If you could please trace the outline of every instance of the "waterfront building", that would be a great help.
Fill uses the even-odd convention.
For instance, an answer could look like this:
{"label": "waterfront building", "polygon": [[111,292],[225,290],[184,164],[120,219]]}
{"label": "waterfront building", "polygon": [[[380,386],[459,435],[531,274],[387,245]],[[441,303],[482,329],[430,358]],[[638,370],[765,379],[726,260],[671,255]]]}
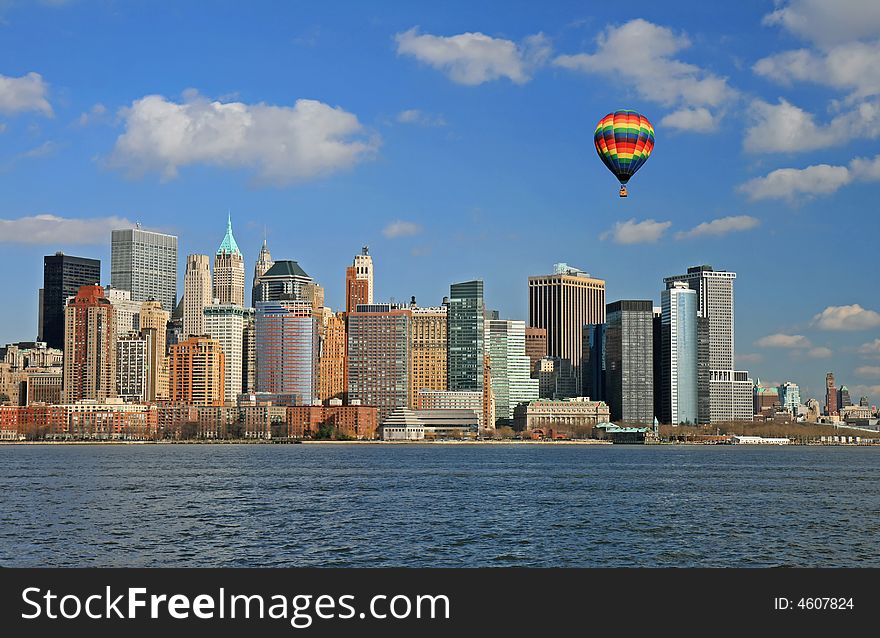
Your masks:
{"label": "waterfront building", "polygon": [[265,237],[254,268],[254,276],[252,284],[252,307],[256,306],[259,279],[274,265],[270,252]]}
{"label": "waterfront building", "polygon": [[529,325],[538,328],[544,328],[547,332],[547,355],[568,359],[580,379],[582,374],[581,365],[583,342],[583,326],[589,324],[601,324],[605,322],[605,281],[593,277],[588,273],[563,263],[554,264],[554,274],[529,277]]}
{"label": "waterfront building", "polygon": [[486,344],[492,367],[491,385],[496,407],[496,417],[498,421],[507,424],[512,421],[515,405],[537,399],[539,395],[539,380],[531,378],[529,359],[525,352],[525,321],[491,319],[486,322]]}
{"label": "waterfront building", "polygon": [[212,288],[209,255],[190,254],[187,258],[184,281],[183,312],[183,337],[196,336],[205,334],[204,323],[204,308],[212,304]]}
{"label": "waterfront building", "polygon": [[547,333],[546,328],[539,328],[528,326],[525,333],[526,353],[530,360],[530,370],[533,376],[537,376],[537,367],[541,359],[547,356]]}
{"label": "waterfront building", "polygon": [[320,332],[319,381],[318,399],[325,403],[332,399],[343,399],[346,391],[347,381],[346,349],[347,343],[345,313],[335,313],[329,308],[322,308]]}
{"label": "waterfront building", "polygon": [[461,391],[441,390],[419,389],[414,409],[421,410],[471,410],[477,417],[477,422],[480,430],[486,429],[487,421],[484,417],[484,406],[483,393],[479,391]]}
{"label": "waterfront building", "polygon": [[191,336],[183,341],[172,346],[169,355],[170,385],[170,400],[197,406],[213,405],[222,406],[224,402],[225,371],[224,354],[219,341],[206,336]]}
{"label": "waterfront building", "polygon": [[167,328],[169,321],[169,313],[161,308],[161,304],[155,300],[148,300],[141,303],[139,318],[141,334],[150,335],[150,350],[148,354],[148,380],[147,401],[154,402],[169,396],[169,374],[167,362]]}
{"label": "waterfront building", "polygon": [[779,401],[782,408],[790,412],[794,415],[798,415],[798,407],[801,402],[799,387],[797,384],[790,382],[785,382],[777,388]]}
{"label": "waterfront building", "polygon": [[111,287],[130,291],[132,300],[141,302],[153,299],[157,300],[165,311],[171,312],[174,308],[177,298],[177,269],[178,249],[176,236],[144,230],[138,224],[136,228],[113,230],[111,236]]}
{"label": "waterfront building", "polygon": [[294,438],[313,437],[319,435],[323,429],[330,432],[337,438],[363,439],[370,440],[376,438],[378,429],[378,411],[375,407],[355,405],[342,405],[338,399],[333,399],[329,405],[309,406],[294,406],[286,408],[288,432],[288,436]]}
{"label": "waterfront building", "polygon": [[484,384],[484,312],[485,308],[483,293],[484,288],[482,279],[451,284],[447,316],[448,333],[447,337],[448,353],[447,366],[448,390],[482,391]]}
{"label": "waterfront building", "polygon": [[842,385],[838,391],[838,399],[837,403],[838,411],[846,407],[852,406],[852,403],[849,391],[846,385]]}
{"label": "waterfront building", "polygon": [[662,318],[661,346],[662,352],[662,376],[661,383],[662,403],[661,422],[675,424],[696,424],[698,420],[697,379],[697,291],[691,288],[684,282],[673,282],[672,286],[661,292]]}
{"label": "waterfront building", "polygon": [[605,350],[605,398],[610,408],[612,420],[630,423],[653,424],[654,419],[653,382],[653,334],[652,317],[653,305],[650,300],[622,300],[606,305]]}
{"label": "waterfront building", "polygon": [[425,428],[423,423],[413,411],[405,407],[399,407],[390,412],[386,418],[381,420],[381,431],[382,439],[388,441],[411,441],[424,440],[425,436]]}
{"label": "waterfront building", "polygon": [[781,387],[767,387],[761,384],[760,378],[755,383],[753,397],[753,415],[763,415],[765,419],[777,409],[781,409],[782,403],[780,400]]}
{"label": "waterfront building", "polygon": [[116,396],[116,333],[113,308],[100,285],[81,286],[76,296],[68,302],[65,312],[65,327],[63,373],[63,402],[71,403],[85,399],[100,400]]}
{"label": "waterfront building", "polygon": [[748,371],[724,370],[710,370],[709,387],[710,423],[722,423],[736,421],[752,421],[754,416],[753,407],[754,382],[748,375]]}
{"label": "waterfront building", "polygon": [[838,414],[838,393],[833,372],[828,372],[826,375],[826,387],[825,410],[825,416],[832,416]]}
{"label": "waterfront building", "polygon": [[409,406],[417,409],[417,395],[422,390],[446,390],[448,386],[448,370],[447,366],[448,334],[447,306],[429,307],[417,307],[414,297],[410,306],[411,314],[411,371],[410,380],[411,392]]}
{"label": "waterfront building", "polygon": [[7,427],[11,425],[21,437],[30,440],[149,440],[157,438],[157,407],[153,405],[126,403],[120,398],[109,398],[101,400],[87,400],[56,405],[39,405],[0,407],[0,423]]}
{"label": "waterfront building", "polygon": [[488,353],[484,353],[483,358],[483,387],[482,391],[483,409],[482,423],[484,428],[488,430],[494,430],[496,421],[496,405],[491,383],[491,360]]}
{"label": "waterfront building", "polygon": [[132,332],[117,338],[116,350],[117,358],[116,372],[117,376],[117,396],[128,402],[147,402],[150,385],[150,355],[152,348],[152,340],[155,336],[155,331],[151,330],[144,334]]}
{"label": "waterfront building", "polygon": [[[255,317],[256,392],[294,395],[300,404],[311,404],[318,393],[319,347],[319,318],[315,316],[310,302],[299,300],[277,300],[273,301],[258,301]],[[285,262],[276,262],[274,269]]]}
{"label": "waterfront building", "polygon": [[116,289],[108,286],[105,290],[105,295],[113,307],[118,338],[140,330],[140,322],[139,318],[141,305],[141,302],[132,300],[130,291]]}
{"label": "waterfront building", "polygon": [[243,256],[234,238],[230,215],[227,222],[226,233],[214,257],[213,289],[212,298],[218,300],[221,305],[244,307],[245,285],[245,268]]}
{"label": "waterfront building", "polygon": [[355,256],[352,265],[346,269],[346,313],[354,312],[358,304],[373,304],[374,296],[374,272],[372,258],[369,254],[368,247],[364,246],[360,254]]}
{"label": "waterfront building", "polygon": [[250,308],[245,308],[239,305],[217,303],[216,298],[214,303],[204,308],[204,330],[206,335],[219,341],[224,354],[224,395],[226,401],[235,401],[236,397],[244,391],[245,341],[248,324],[253,318],[254,310]]}
{"label": "waterfront building", "polygon": [[81,286],[98,284],[100,280],[100,260],[66,255],[60,251],[53,255],[45,256],[43,270],[43,286],[40,297],[38,335],[38,340],[46,343],[50,348],[62,349],[64,345],[65,331],[65,309],[69,298],[77,295]]}
{"label": "waterfront building", "polygon": [[277,405],[269,403],[258,403],[254,405],[241,405],[239,410],[242,427],[245,438],[267,439],[283,437],[287,437],[287,406]]}
{"label": "waterfront building", "polygon": [[397,308],[389,304],[358,305],[354,312],[348,315],[348,385],[347,394],[349,403],[378,407],[378,416],[380,424],[395,408],[408,407],[410,399],[410,325],[412,313],[408,308]]}
{"label": "waterfront building", "polygon": [[578,389],[577,377],[568,359],[547,356],[540,359],[536,367],[540,398],[559,399],[564,399],[577,396]]}
{"label": "waterfront building", "polygon": [[307,285],[314,283],[313,279],[302,269],[296,261],[290,260],[280,260],[274,262],[272,266],[262,275],[258,279],[254,289],[254,296],[255,304],[260,302],[288,300],[299,301],[306,301],[313,304],[314,296],[308,294]]}
{"label": "waterfront building", "polygon": [[515,410],[514,429],[530,431],[540,429],[546,432],[551,429],[555,432],[565,432],[575,434],[583,434],[599,423],[607,423],[610,419],[610,410],[605,402],[592,400],[586,397],[575,397],[563,400],[541,399],[518,405]]}

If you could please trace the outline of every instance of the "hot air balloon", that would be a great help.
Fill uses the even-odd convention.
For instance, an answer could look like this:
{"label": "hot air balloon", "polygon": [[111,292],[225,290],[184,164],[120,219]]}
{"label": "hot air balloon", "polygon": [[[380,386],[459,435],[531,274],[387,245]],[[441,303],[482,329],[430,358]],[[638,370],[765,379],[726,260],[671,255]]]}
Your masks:
{"label": "hot air balloon", "polygon": [[654,130],[647,118],[633,110],[619,110],[608,114],[601,119],[596,128],[594,138],[596,149],[601,160],[620,182],[620,197],[627,197],[627,182],[647,160],[654,147]]}

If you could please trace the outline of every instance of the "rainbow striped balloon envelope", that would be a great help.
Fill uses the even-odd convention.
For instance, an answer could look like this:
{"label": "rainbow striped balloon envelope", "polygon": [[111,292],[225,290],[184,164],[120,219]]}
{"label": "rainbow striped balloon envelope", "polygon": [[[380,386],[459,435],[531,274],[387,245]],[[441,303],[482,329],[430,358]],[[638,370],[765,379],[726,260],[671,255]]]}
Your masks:
{"label": "rainbow striped balloon envelope", "polygon": [[648,159],[654,147],[654,128],[646,117],[633,110],[619,110],[608,114],[601,119],[596,128],[594,138],[596,149],[600,158],[606,166],[617,178],[621,185],[625,185],[628,181]]}

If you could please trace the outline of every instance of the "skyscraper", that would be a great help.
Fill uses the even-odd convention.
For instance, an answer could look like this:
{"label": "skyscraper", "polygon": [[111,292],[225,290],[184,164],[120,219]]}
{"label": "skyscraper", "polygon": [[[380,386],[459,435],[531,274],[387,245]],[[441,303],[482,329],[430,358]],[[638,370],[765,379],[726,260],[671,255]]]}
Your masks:
{"label": "skyscraper", "polygon": [[65,310],[68,298],[77,295],[81,286],[100,284],[100,260],[71,256],[59,251],[54,255],[44,256],[44,281],[42,291],[40,312],[41,320],[38,332],[42,340],[51,348],[63,349],[65,336]]}
{"label": "skyscraper", "polygon": [[329,308],[322,308],[321,323],[319,366],[319,385],[318,398],[323,402],[333,399],[344,399],[347,384],[346,367],[346,349],[347,345],[346,330],[346,322],[344,313],[335,313]]}
{"label": "skyscraper", "polygon": [[833,372],[828,372],[826,375],[826,388],[825,411],[825,415],[830,416],[838,414],[838,395]]}
{"label": "skyscraper", "polygon": [[360,254],[355,256],[351,267],[346,270],[346,312],[353,312],[358,304],[372,304],[374,299],[374,275],[372,258],[369,254],[368,247],[364,246]]}
{"label": "skyscraper", "polygon": [[525,339],[526,345],[526,353],[529,357],[530,361],[530,369],[533,375],[536,376],[536,366],[541,359],[547,355],[547,333],[546,328],[526,327]]}
{"label": "skyscraper", "polygon": [[85,399],[100,400],[116,396],[116,332],[112,305],[106,298],[102,287],[98,285],[85,285],[80,288],[75,297],[68,302],[65,312],[65,328],[63,374],[63,399],[66,404]]}
{"label": "skyscraper", "polygon": [[348,317],[348,399],[350,403],[356,401],[365,406],[375,406],[378,410],[380,425],[395,408],[406,408],[410,400],[410,328],[411,310],[393,307],[389,304],[360,305]]}
{"label": "skyscraper", "polygon": [[582,354],[580,375],[581,383],[581,395],[597,401],[606,401],[606,323],[600,324],[587,324],[582,327]]}
{"label": "skyscraper", "polygon": [[245,365],[244,358],[245,334],[249,319],[254,315],[254,310],[240,305],[214,303],[204,308],[204,334],[218,341],[224,354],[224,394],[227,401],[235,401],[237,396],[243,392],[244,377],[243,372]]}
{"label": "skyscraper", "polygon": [[662,318],[662,411],[660,419],[663,423],[680,424],[696,424],[698,419],[697,382],[697,293],[684,282],[673,282],[671,286],[661,292]]}
{"label": "skyscraper", "polygon": [[172,346],[169,355],[170,383],[170,401],[200,406],[222,406],[224,402],[224,387],[225,383],[224,364],[224,355],[219,341],[203,336],[192,336]]}
{"label": "skyscraper", "polygon": [[554,273],[549,275],[529,277],[529,326],[547,329],[547,355],[569,360],[579,378],[581,377],[581,361],[583,342],[583,326],[589,324],[602,324],[605,320],[605,281],[595,278],[583,271],[563,263],[554,264]]}
{"label": "skyscraper", "polygon": [[141,334],[153,333],[148,354],[149,377],[147,400],[151,402],[169,397],[169,374],[166,355],[167,343],[167,326],[169,322],[169,313],[161,308],[161,304],[155,300],[149,300],[142,303],[139,317]]}
{"label": "skyscraper", "polygon": [[221,305],[244,306],[245,286],[245,268],[243,256],[236,242],[232,231],[231,216],[229,216],[225,235],[215,255],[213,281],[213,298],[218,299]]}
{"label": "skyscraper", "polygon": [[[318,392],[319,348],[319,322],[309,301],[278,300],[257,302],[255,320],[256,391],[293,396],[299,404],[311,405]],[[277,262],[275,267],[284,262]]]}
{"label": "skyscraper", "polygon": [[448,337],[448,361],[447,370],[449,390],[483,390],[484,344],[484,315],[483,280],[475,280],[451,285],[447,315]]}
{"label": "skyscraper", "polygon": [[118,337],[116,346],[117,360],[116,370],[117,374],[117,395],[127,401],[136,402],[144,402],[148,400],[151,369],[149,363],[151,347],[151,342],[155,337],[155,331],[149,330],[144,333],[132,332]]}
{"label": "skyscraper", "polygon": [[486,331],[487,349],[491,363],[491,385],[496,407],[496,419],[505,424],[512,423],[514,409],[518,404],[538,399],[539,395],[539,379],[531,378],[529,359],[525,352],[525,321],[491,319],[486,322]]}
{"label": "skyscraper", "polygon": [[264,239],[259,255],[254,268],[254,278],[252,284],[252,307],[255,307],[257,299],[256,295],[258,291],[257,287],[260,277],[270,269],[274,263],[267,245],[266,239]]}
{"label": "skyscraper", "polygon": [[798,385],[791,382],[785,382],[777,388],[779,401],[783,409],[789,411],[792,415],[797,416],[800,403],[800,394]]}
{"label": "skyscraper", "polygon": [[212,303],[212,291],[209,255],[190,254],[187,258],[184,282],[183,311],[183,337],[204,335],[204,308]]}
{"label": "skyscraper", "polygon": [[838,411],[843,408],[847,407],[852,406],[852,403],[849,391],[846,385],[842,385],[838,391],[838,398],[837,405]]}
{"label": "skyscraper", "polygon": [[623,300],[606,305],[606,337],[605,341],[606,379],[606,400],[609,406],[612,420],[652,425],[654,419],[653,382],[653,336],[652,315],[653,305],[650,300]]}
{"label": "skyscraper", "polygon": [[411,322],[411,394],[410,407],[418,410],[417,399],[420,390],[446,390],[448,385],[447,356],[448,323],[447,318],[447,306],[429,307],[417,307],[413,299],[410,309],[412,313]]}
{"label": "skyscraper", "polygon": [[110,302],[114,309],[114,314],[117,333],[117,337],[121,338],[131,332],[135,332],[139,331],[139,315],[141,306],[141,302],[132,300],[130,291],[124,290],[119,290],[108,286],[104,291],[107,298]]}
{"label": "skyscraper", "polygon": [[283,300],[306,301],[312,303],[313,297],[308,294],[314,281],[299,265],[296,261],[288,260],[280,260],[274,262],[272,266],[262,275],[258,279],[254,289],[254,295],[255,303],[262,301],[276,301]]}
{"label": "skyscraper", "polygon": [[163,309],[170,312],[174,309],[177,299],[177,236],[143,230],[139,225],[133,229],[113,230],[111,240],[111,285],[115,288],[130,291],[132,300],[145,301],[152,299],[159,301]]}

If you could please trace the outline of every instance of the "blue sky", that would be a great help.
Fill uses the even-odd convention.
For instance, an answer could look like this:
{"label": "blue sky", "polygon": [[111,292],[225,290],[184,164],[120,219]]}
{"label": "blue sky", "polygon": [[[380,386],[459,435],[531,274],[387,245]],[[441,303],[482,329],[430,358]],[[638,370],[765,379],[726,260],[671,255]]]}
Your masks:
{"label": "blue sky", "polygon": [[[549,272],[554,262],[566,261],[607,280],[608,298],[658,298],[663,278],[700,262],[736,272],[736,347],[739,366],[769,382],[798,381],[807,395],[820,393],[827,369],[855,395],[880,400],[880,323],[876,253],[880,159],[880,4],[870,0],[716,3],[690,2],[628,2],[611,12],[600,2],[165,3],[88,0],[37,2],[0,0],[0,285],[9,292],[0,320],[0,342],[33,339],[43,256],[58,250],[102,259],[104,283],[109,279],[109,229],[133,222],[179,235],[181,264],[188,253],[212,253],[222,238],[228,209],[250,273],[266,226],[273,257],[295,259],[326,288],[328,305],[341,307],[345,267],[364,243],[375,257],[377,297],[437,304],[452,282],[481,276],[486,282],[487,303],[509,318],[527,317],[527,276]],[[591,138],[598,118],[616,108],[636,108],[654,122],[656,152],[630,183],[630,198],[618,199],[616,183],[596,155]]]}

